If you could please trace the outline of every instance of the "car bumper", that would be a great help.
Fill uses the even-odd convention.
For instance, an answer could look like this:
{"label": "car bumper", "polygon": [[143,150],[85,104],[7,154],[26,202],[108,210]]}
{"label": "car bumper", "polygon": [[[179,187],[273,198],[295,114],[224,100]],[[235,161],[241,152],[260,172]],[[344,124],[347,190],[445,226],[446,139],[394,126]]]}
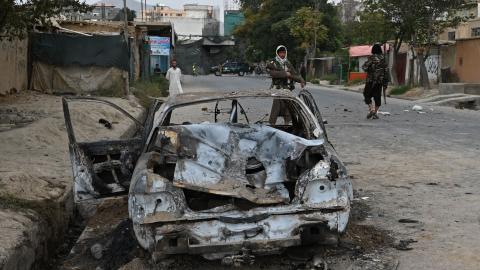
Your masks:
{"label": "car bumper", "polygon": [[275,214],[260,220],[249,220],[222,218],[211,220],[203,220],[145,224],[140,226],[148,226],[153,235],[154,245],[152,245],[152,252],[157,252],[161,254],[200,254],[204,255],[221,254],[221,257],[232,254],[236,254],[247,249],[254,254],[266,254],[277,253],[287,247],[296,246],[310,242],[330,244],[332,239],[345,230],[350,208],[331,211],[308,211],[304,213],[292,214]]}

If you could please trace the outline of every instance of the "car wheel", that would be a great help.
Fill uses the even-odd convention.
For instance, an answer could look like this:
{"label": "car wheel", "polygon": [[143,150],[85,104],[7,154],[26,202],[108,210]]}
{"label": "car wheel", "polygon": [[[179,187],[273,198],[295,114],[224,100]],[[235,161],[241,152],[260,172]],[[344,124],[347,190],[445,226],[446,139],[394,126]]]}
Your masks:
{"label": "car wheel", "polygon": [[244,76],[245,74],[245,72],[243,71],[241,71],[237,74],[240,76]]}

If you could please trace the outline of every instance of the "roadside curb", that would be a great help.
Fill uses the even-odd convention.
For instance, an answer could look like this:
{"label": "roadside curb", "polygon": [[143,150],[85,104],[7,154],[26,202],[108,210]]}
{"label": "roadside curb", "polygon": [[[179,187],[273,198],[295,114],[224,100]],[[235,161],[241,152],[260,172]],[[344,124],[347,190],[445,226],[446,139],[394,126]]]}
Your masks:
{"label": "roadside curb", "polygon": [[[345,87],[341,86],[334,85],[318,84],[320,85],[308,83],[310,86],[319,87],[323,87],[335,90],[339,90],[356,93],[361,94],[362,94],[362,91],[359,91]],[[413,101],[412,102],[422,99],[423,98],[415,98],[400,96],[392,96],[389,95],[387,96],[388,98],[397,99],[409,101]]]}

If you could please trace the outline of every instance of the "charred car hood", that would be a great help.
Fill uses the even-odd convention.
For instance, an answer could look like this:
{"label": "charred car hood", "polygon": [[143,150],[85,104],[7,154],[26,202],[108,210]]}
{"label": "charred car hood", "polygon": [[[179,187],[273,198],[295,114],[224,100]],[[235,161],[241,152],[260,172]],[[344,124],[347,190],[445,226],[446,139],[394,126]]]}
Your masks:
{"label": "charred car hood", "polygon": [[170,162],[175,162],[175,167],[173,177],[174,186],[193,190],[246,199],[254,203],[265,204],[288,202],[290,198],[283,183],[287,181],[286,161],[298,159],[308,147],[316,147],[324,144],[324,139],[308,140],[268,126],[255,124],[251,125],[224,123],[216,124],[199,124],[163,127],[159,129],[155,146],[157,151],[170,158]]}

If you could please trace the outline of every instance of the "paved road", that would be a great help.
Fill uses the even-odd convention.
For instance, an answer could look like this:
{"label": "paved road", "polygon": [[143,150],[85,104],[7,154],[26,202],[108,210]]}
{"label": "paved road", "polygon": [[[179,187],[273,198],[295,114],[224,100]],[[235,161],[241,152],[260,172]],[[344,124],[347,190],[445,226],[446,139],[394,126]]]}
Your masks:
{"label": "paved road", "polygon": [[[350,170],[360,203],[365,204],[369,210],[363,224],[371,225],[380,230],[385,230],[398,240],[416,241],[408,246],[414,249],[407,251],[395,251],[395,256],[399,261],[399,269],[479,269],[480,261],[480,214],[480,112],[459,110],[445,107],[427,107],[422,114],[410,110],[415,102],[393,99],[388,99],[389,104],[381,109],[389,112],[391,116],[382,116],[380,120],[365,120],[366,110],[361,94],[308,85],[307,87],[315,97],[324,117],[329,123],[327,127],[330,138]],[[190,77],[186,76],[184,84],[185,91],[227,91],[247,89],[267,89],[270,83],[267,78],[226,76],[222,77],[208,76]],[[412,219],[407,223],[398,222],[402,219]]]}

